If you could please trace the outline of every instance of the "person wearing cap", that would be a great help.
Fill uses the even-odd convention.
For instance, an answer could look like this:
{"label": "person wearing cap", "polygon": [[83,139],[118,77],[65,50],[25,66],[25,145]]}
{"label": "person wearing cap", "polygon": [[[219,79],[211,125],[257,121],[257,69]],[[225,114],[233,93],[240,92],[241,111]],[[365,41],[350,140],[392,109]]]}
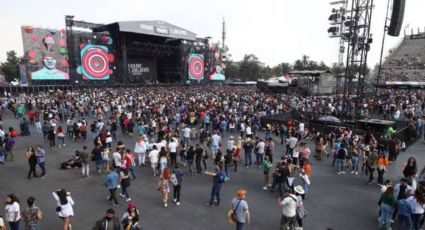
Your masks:
{"label": "person wearing cap", "polygon": [[139,221],[140,219],[140,213],[136,206],[135,202],[131,201],[132,202],[129,202],[127,211],[124,214],[122,218],[123,229],[126,230],[139,230],[141,229]]}
{"label": "person wearing cap", "polygon": [[284,197],[279,196],[278,200],[278,204],[282,207],[282,214],[280,224],[280,230],[285,230],[289,228],[290,230],[294,230],[295,229],[296,221],[296,213],[297,203],[298,201],[296,195],[293,194],[289,192],[290,193],[285,193]]}
{"label": "person wearing cap", "polygon": [[36,206],[34,205],[35,201],[35,198],[33,197],[29,197],[27,200],[28,207],[22,212],[22,218],[24,222],[25,229],[28,230],[35,230],[40,229],[39,223],[38,223],[42,218],[42,213],[40,209]]}
{"label": "person wearing cap", "polygon": [[247,201],[245,200],[247,192],[246,190],[240,189],[236,192],[236,196],[232,201],[231,206],[232,204],[232,211],[237,214],[236,215],[236,230],[242,230],[245,223],[250,223],[250,214]]}
{"label": "person wearing cap", "polygon": [[114,209],[111,208],[107,210],[105,216],[100,219],[97,221],[96,222],[93,227],[92,230],[121,230],[120,220],[116,217],[115,218],[115,213]]}
{"label": "person wearing cap", "polygon": [[294,192],[297,198],[296,211],[297,222],[299,227],[295,229],[298,230],[302,230],[303,228],[303,224],[302,219],[305,217],[306,213],[303,204],[303,196],[305,193],[304,189],[299,185],[294,187]]}

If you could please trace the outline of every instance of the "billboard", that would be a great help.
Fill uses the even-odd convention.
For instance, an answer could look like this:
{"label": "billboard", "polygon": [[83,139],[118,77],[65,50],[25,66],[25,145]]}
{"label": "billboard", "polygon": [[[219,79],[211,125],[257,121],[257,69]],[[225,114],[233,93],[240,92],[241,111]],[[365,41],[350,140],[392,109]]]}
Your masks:
{"label": "billboard", "polygon": [[[31,80],[69,80],[69,73],[67,55],[67,50],[65,37],[65,29],[58,30],[54,29],[36,28],[29,26],[21,26],[24,54],[28,61],[28,64],[32,66],[31,71],[28,70]],[[23,80],[21,75],[21,81]]]}
{"label": "billboard", "polygon": [[114,61],[114,58],[112,54],[108,53],[109,50],[107,46],[88,44],[83,46],[82,47],[80,53],[81,62],[81,66],[77,67],[77,72],[81,75],[84,80],[109,80],[110,76],[112,73],[109,63]]}
{"label": "billboard", "polygon": [[200,54],[196,54],[192,53],[189,57],[187,63],[188,61],[188,72],[189,80],[203,80],[204,78],[204,56]]}

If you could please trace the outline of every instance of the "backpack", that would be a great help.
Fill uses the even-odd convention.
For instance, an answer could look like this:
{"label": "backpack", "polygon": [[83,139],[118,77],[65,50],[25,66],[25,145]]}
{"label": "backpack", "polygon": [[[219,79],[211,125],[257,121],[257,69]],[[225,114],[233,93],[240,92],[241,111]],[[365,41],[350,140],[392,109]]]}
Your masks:
{"label": "backpack", "polygon": [[170,180],[173,185],[173,186],[177,186],[178,185],[178,181],[177,177],[175,173],[172,173],[170,177]]}
{"label": "backpack", "polygon": [[222,171],[221,171],[217,174],[219,181],[220,184],[226,182],[226,174]]}
{"label": "backpack", "polygon": [[17,133],[16,130],[12,130],[10,136],[13,137],[17,137]]}

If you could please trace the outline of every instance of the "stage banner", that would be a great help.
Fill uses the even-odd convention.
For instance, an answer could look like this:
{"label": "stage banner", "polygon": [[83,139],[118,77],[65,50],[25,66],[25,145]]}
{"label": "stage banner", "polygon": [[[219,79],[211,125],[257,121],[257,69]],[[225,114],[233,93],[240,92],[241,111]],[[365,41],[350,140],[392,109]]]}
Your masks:
{"label": "stage banner", "polygon": [[188,72],[189,80],[203,80],[204,78],[204,56],[200,54],[196,54],[192,53],[189,57],[187,61],[188,65]]}
{"label": "stage banner", "polygon": [[81,66],[77,67],[77,72],[82,75],[83,80],[109,80],[110,76],[113,72],[110,68],[110,64],[114,59],[113,55],[108,52],[108,47],[99,45],[88,44],[83,46],[80,52],[81,62]]}
{"label": "stage banner", "polygon": [[145,59],[129,59],[127,65],[128,70],[128,74],[130,78],[131,81],[141,82],[144,81],[156,81],[157,79],[157,62],[153,60]]}
{"label": "stage banner", "polygon": [[19,71],[20,81],[19,79],[20,85],[27,84],[27,75],[26,66],[23,64],[19,64]]}

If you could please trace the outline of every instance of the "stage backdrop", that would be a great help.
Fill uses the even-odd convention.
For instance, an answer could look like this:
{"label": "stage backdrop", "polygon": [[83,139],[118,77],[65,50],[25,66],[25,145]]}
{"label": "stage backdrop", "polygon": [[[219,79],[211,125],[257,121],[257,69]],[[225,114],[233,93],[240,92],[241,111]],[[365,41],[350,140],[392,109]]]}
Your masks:
{"label": "stage backdrop", "polygon": [[27,72],[31,75],[30,80],[69,80],[66,40],[65,31],[64,29],[58,30],[54,29],[34,28],[30,26],[21,26],[24,52],[24,57],[28,59],[27,68]]}
{"label": "stage backdrop", "polygon": [[142,58],[138,59],[129,59],[127,64],[129,79],[132,82],[155,82],[157,78],[157,63],[156,61]]}

